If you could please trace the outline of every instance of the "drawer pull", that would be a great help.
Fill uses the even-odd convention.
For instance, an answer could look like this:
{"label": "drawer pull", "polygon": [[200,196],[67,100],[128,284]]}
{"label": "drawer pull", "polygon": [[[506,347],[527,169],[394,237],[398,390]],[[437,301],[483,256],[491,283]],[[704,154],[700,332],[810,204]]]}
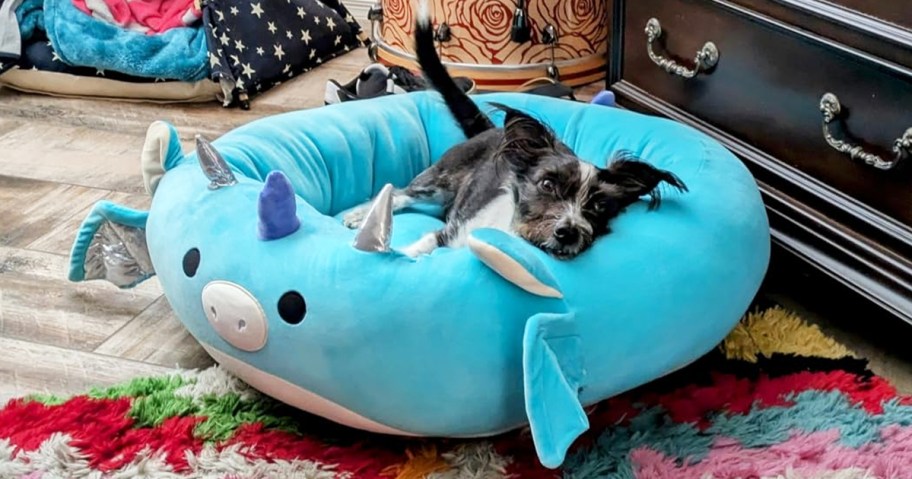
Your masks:
{"label": "drawer pull", "polygon": [[892,149],[896,156],[891,160],[885,160],[877,155],[865,152],[863,147],[835,138],[829,129],[830,124],[841,114],[841,106],[837,96],[831,93],[825,93],[820,100],[820,109],[823,114],[823,120],[822,129],[825,140],[831,147],[840,152],[849,155],[852,160],[860,160],[869,165],[882,170],[890,170],[897,166],[901,161],[912,154],[912,128],[907,129],[902,136],[894,141]]}
{"label": "drawer pull", "polygon": [[650,58],[655,64],[667,72],[673,74],[686,78],[692,78],[697,75],[700,71],[704,71],[711,69],[718,63],[719,57],[719,50],[713,42],[706,42],[702,48],[697,52],[694,60],[695,66],[691,69],[677,63],[673,60],[656,54],[653,49],[653,45],[662,34],[662,30],[659,20],[655,18],[650,18],[647,23],[645,31],[647,38],[647,51]]}

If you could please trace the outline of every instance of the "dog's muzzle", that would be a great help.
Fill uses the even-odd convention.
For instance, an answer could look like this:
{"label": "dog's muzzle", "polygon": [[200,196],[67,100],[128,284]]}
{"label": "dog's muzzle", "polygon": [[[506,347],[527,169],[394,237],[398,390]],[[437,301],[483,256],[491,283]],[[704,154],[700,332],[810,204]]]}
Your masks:
{"label": "dog's muzzle", "polygon": [[555,229],[553,236],[561,246],[571,246],[578,243],[581,235],[579,228],[572,226],[562,226]]}

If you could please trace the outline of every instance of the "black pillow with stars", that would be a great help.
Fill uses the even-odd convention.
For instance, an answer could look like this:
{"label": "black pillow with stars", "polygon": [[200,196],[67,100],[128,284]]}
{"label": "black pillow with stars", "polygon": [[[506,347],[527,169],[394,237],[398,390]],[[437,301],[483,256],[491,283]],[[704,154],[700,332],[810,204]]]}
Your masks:
{"label": "black pillow with stars", "polygon": [[226,96],[225,106],[239,104],[244,108],[249,108],[248,98],[267,90],[330,59],[362,45],[362,29],[339,0],[204,0],[202,7],[204,26],[206,30],[212,79],[221,83]]}

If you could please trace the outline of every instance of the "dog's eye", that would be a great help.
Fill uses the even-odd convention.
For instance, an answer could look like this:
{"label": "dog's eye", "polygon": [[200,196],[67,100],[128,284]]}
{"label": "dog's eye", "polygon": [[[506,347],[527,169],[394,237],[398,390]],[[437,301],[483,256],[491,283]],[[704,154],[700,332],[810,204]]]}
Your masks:
{"label": "dog's eye", "polygon": [[539,185],[540,189],[548,193],[553,193],[555,189],[555,186],[553,181],[549,179],[544,179],[539,182]]}
{"label": "dog's eye", "polygon": [[616,208],[616,204],[611,199],[599,199],[591,203],[591,207],[594,212],[599,215],[605,214],[610,212]]}

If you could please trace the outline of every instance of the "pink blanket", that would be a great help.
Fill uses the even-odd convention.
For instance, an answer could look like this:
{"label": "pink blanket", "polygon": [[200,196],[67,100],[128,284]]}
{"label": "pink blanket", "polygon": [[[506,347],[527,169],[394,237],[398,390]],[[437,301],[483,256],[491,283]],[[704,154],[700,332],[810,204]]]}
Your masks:
{"label": "pink blanket", "polygon": [[77,8],[87,14],[128,29],[153,34],[160,33],[172,28],[189,26],[201,18],[201,12],[196,0],[72,0]]}

